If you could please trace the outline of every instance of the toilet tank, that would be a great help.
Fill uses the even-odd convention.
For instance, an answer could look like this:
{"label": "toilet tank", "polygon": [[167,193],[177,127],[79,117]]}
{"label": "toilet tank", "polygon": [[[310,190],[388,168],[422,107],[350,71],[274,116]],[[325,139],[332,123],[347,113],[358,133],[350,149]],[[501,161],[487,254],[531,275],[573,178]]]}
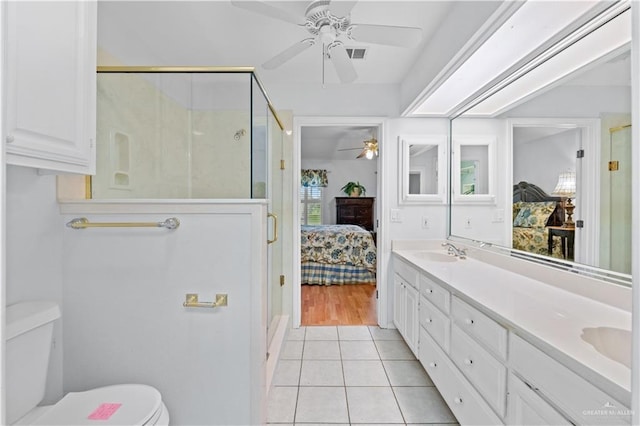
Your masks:
{"label": "toilet tank", "polygon": [[56,303],[47,301],[29,301],[6,306],[6,395],[7,421],[10,425],[37,406],[44,397],[53,330],[53,322],[61,316],[59,307]]}

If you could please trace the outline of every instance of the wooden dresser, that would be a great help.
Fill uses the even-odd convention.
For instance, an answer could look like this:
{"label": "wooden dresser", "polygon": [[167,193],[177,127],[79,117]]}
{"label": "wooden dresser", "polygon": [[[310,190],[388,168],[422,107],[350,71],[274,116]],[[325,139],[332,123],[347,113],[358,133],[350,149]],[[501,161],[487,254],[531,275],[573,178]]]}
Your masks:
{"label": "wooden dresser", "polygon": [[336,224],[354,224],[362,227],[369,231],[374,231],[374,205],[375,197],[336,197]]}

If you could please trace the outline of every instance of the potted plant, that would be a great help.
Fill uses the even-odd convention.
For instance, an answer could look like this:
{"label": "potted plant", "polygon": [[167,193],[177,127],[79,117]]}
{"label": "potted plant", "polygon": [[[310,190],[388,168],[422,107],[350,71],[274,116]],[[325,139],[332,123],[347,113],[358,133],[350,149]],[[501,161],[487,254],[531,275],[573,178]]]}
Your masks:
{"label": "potted plant", "polygon": [[344,193],[351,197],[357,197],[366,193],[366,188],[358,182],[353,182],[351,181],[344,185],[341,189]]}

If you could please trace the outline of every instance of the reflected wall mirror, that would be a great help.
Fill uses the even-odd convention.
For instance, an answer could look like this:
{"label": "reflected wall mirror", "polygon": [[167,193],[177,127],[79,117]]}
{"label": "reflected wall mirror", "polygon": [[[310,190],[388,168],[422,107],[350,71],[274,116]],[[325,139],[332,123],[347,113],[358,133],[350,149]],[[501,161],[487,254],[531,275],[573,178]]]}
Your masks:
{"label": "reflected wall mirror", "polygon": [[452,139],[452,203],[456,204],[463,203],[476,203],[493,204],[495,200],[495,137],[488,136],[478,137],[458,136]]}
{"label": "reflected wall mirror", "polygon": [[446,199],[446,150],[446,136],[412,136],[399,136],[400,142],[399,146],[400,152],[399,158],[402,177],[399,181],[400,185],[399,192],[399,204],[419,204],[444,203]]}
{"label": "reflected wall mirror", "polygon": [[[451,122],[451,162],[452,166],[450,232],[451,237],[486,242],[507,250],[512,254],[555,265],[592,271],[619,283],[630,284],[631,239],[631,66],[630,61],[631,23],[628,5],[608,17],[605,24],[595,25],[578,40],[556,49],[559,53],[534,66],[528,65],[528,72],[466,107]],[[459,148],[465,138],[495,138],[495,189],[493,202],[481,205],[458,202],[462,196],[483,194],[481,186],[471,179],[478,179],[478,165]]]}

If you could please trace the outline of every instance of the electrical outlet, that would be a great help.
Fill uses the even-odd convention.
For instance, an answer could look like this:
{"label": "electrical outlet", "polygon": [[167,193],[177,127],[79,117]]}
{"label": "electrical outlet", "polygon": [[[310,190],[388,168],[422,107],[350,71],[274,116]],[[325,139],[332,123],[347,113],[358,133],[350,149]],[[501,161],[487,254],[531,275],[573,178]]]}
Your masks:
{"label": "electrical outlet", "polygon": [[470,229],[472,226],[472,222],[471,218],[467,218],[465,222],[465,227],[466,229]]}
{"label": "electrical outlet", "polygon": [[423,216],[422,219],[422,228],[425,229],[429,229],[430,225],[430,221],[429,217]]}

